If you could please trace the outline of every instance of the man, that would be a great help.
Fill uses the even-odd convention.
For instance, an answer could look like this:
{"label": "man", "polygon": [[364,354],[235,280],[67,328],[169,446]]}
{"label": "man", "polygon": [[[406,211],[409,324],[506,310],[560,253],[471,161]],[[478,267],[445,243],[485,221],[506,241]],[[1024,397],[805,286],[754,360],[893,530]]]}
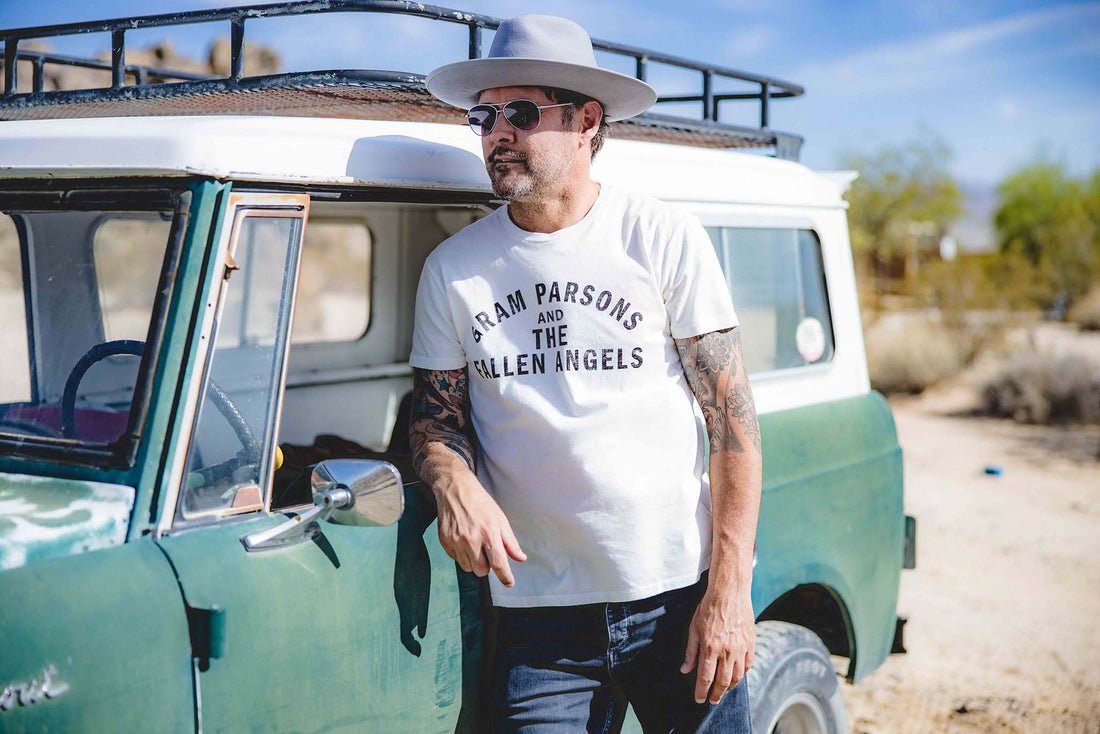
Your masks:
{"label": "man", "polygon": [[[440,542],[463,569],[487,577],[500,618],[491,694],[493,723],[500,732],[616,731],[629,701],[647,731],[750,731],[744,674],[752,662],[754,638],[750,586],[761,471],[759,429],[741,358],[736,317],[711,244],[699,222],[675,208],[594,182],[589,167],[610,120],[638,115],[657,99],[648,84],[596,67],[590,40],[582,27],[561,18],[524,15],[501,24],[488,58],[447,65],[428,75],[428,90],[445,101],[468,108],[471,127],[480,134],[493,190],[509,204],[450,238],[430,256],[421,275],[412,355],[416,386],[411,436],[417,470],[437,498]],[[698,401],[710,441],[709,482],[704,456]]]}

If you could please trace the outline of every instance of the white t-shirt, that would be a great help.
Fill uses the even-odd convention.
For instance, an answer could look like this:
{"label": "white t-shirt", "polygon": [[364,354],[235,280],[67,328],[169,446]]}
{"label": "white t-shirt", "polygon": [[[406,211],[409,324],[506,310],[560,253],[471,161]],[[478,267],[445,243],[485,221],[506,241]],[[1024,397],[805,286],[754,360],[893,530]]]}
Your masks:
{"label": "white t-shirt", "polygon": [[421,274],[410,365],[435,371],[468,367],[472,422],[479,439],[477,476],[501,507],[528,559],[511,563],[516,585],[507,589],[490,573],[493,602],[506,607],[554,606],[639,599],[694,583],[709,566],[711,533],[709,484],[704,465],[705,426],[685,378],[672,338],[684,338],[735,326],[738,322],[712,244],[697,219],[669,205],[604,185],[593,207],[579,223],[550,234],[526,232],[513,224],[505,206],[442,243],[429,257]]}

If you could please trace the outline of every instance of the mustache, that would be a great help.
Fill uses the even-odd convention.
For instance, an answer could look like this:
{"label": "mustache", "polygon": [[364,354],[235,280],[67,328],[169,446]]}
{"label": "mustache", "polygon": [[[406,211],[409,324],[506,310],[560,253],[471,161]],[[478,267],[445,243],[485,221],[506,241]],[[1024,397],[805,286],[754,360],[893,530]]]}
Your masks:
{"label": "mustache", "polygon": [[499,147],[497,147],[488,155],[488,162],[493,165],[502,159],[510,161],[526,161],[526,155],[520,152]]}

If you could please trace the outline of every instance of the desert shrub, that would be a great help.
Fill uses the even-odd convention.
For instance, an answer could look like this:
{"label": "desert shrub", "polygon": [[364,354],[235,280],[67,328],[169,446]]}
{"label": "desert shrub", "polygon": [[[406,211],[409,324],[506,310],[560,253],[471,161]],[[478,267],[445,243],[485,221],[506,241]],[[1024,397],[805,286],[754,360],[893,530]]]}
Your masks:
{"label": "desert shrub", "polygon": [[1003,340],[1009,328],[1018,325],[1021,319],[1029,319],[1038,316],[1037,305],[1040,297],[1031,265],[1024,259],[1010,254],[987,253],[972,255],[962,255],[953,261],[931,261],[906,285],[919,307],[936,311],[941,322],[961,352],[964,365],[971,365],[980,354]]}
{"label": "desert shrub", "polygon": [[952,261],[932,261],[925,265],[907,286],[922,306],[940,309],[946,317],[977,310],[997,310],[1020,311],[1033,310],[1048,295],[1036,275],[1034,267],[1023,257],[1014,253],[985,253],[981,254],[964,254]]}
{"label": "desert shrub", "polygon": [[881,324],[867,333],[867,360],[873,388],[885,394],[907,393],[916,394],[941,381],[958,373],[964,365],[964,354],[944,324],[928,321],[917,321],[909,324]]}
{"label": "desert shrub", "polygon": [[982,387],[981,395],[984,412],[990,415],[1013,418],[1017,422],[1047,424],[1086,423],[1100,423],[1100,365],[1082,354],[1053,355],[1028,351],[1020,352],[1009,358],[1001,370]]}
{"label": "desert shrub", "polygon": [[1068,314],[1068,320],[1076,324],[1082,329],[1092,331],[1100,330],[1100,286],[1093,286],[1086,296],[1073,305]]}

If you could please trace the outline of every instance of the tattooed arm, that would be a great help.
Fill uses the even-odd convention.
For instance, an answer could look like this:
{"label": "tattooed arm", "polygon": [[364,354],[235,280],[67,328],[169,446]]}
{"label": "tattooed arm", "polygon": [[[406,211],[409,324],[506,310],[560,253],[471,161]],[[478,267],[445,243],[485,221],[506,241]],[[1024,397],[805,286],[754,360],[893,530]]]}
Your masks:
{"label": "tattooed arm", "polygon": [[686,378],[704,414],[710,443],[710,480],[713,512],[712,555],[708,587],[692,621],[682,673],[697,667],[696,700],[702,702],[707,695],[715,704],[724,693],[741,679],[752,663],[755,638],[751,592],[752,558],[762,482],[761,439],[753,398],[742,362],[738,327],[675,341]]}
{"label": "tattooed arm", "polygon": [[[415,470],[429,486],[433,485],[439,461],[432,462],[429,457],[442,448],[448,449],[464,461],[468,469],[473,470],[475,462],[473,447],[468,428],[468,376],[465,368],[454,370],[428,370],[416,368],[414,372],[413,414],[410,424],[410,436]],[[437,448],[431,444],[441,444]]]}
{"label": "tattooed arm", "polygon": [[485,577],[492,570],[506,587],[515,582],[507,558],[522,562],[526,557],[515,538],[505,515],[477,479],[473,471],[475,462],[473,447],[470,437],[467,370],[462,368],[455,370],[434,370],[414,369],[413,413],[410,428],[414,468],[433,493],[437,502],[439,535],[442,547],[465,570]]}

